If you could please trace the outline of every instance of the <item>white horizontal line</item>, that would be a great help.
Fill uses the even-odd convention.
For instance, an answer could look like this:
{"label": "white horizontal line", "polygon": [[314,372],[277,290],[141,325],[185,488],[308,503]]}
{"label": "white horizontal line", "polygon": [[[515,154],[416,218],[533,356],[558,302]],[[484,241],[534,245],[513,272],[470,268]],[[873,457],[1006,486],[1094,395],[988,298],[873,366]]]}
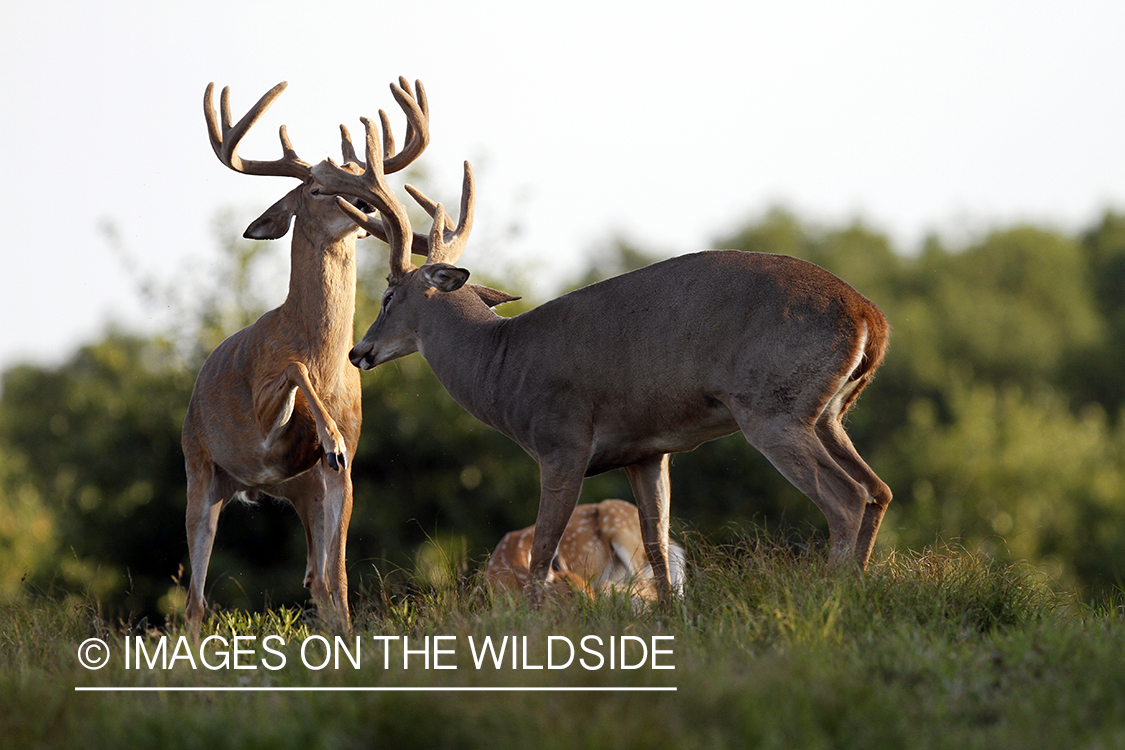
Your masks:
{"label": "white horizontal line", "polygon": [[96,687],[75,687],[75,692],[673,692],[677,691],[677,687],[265,687],[261,686],[253,687],[154,686],[100,686]]}

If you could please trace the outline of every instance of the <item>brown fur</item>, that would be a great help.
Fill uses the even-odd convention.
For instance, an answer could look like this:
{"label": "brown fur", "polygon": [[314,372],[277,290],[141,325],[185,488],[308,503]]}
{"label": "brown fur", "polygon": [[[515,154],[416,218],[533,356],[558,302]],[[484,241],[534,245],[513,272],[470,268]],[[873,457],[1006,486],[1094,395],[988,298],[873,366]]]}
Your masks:
{"label": "brown fur", "polygon": [[[617,590],[644,600],[656,600],[656,591],[643,545],[638,512],[636,506],[621,500],[609,499],[595,504],[577,505],[563,533],[548,582],[561,578],[570,585],[590,594]],[[495,591],[522,592],[528,582],[535,525],[520,530],[509,532],[503,537],[490,558],[486,570],[486,578]],[[682,569],[672,576],[674,588],[682,588]],[[672,544],[669,549],[682,561],[683,550]]]}

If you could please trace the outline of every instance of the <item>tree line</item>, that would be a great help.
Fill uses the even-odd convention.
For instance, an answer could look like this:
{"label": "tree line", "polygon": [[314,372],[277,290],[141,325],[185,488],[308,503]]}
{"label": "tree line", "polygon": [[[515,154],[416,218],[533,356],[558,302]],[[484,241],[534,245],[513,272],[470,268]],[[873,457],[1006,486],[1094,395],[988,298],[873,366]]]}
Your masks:
{"label": "tree line", "polygon": [[[1027,224],[996,229],[957,247],[934,235],[915,253],[900,252],[885,234],[860,222],[834,227],[819,227],[776,209],[717,240],[713,246],[802,257],[841,277],[881,307],[894,329],[886,362],[849,416],[849,431],[858,448],[895,493],[875,550],[958,543],[1005,560],[1024,560],[1091,599],[1121,590],[1125,559],[1125,216],[1111,211],[1080,233]],[[149,336],[116,329],[77,350],[61,365],[22,364],[6,370],[0,380],[0,597],[79,594],[93,597],[112,615],[158,618],[182,606],[181,567],[188,563],[184,529],[185,481],[179,434],[195,375],[213,346],[281,299],[262,300],[254,284],[264,245],[228,239],[218,280],[188,304],[154,291],[162,303],[178,305],[165,331]],[[477,566],[505,532],[533,523],[538,497],[537,464],[510,441],[466,414],[442,389],[418,355],[363,374],[364,428],[354,466],[355,504],[348,544],[348,566],[355,597],[387,579],[423,586],[449,571]],[[672,515],[681,533],[721,538],[753,524],[796,544],[819,543],[826,534],[822,515],[737,434],[674,458]],[[289,506],[266,499],[254,505],[234,503],[223,513],[212,558],[211,602],[246,608],[303,601],[304,534]],[[372,240],[362,243],[357,335],[374,319],[383,286],[385,251]],[[646,249],[618,241],[595,255],[575,287],[656,261]],[[623,472],[588,479],[582,502],[631,496]],[[483,282],[519,295],[513,282],[492,278]],[[523,300],[498,311],[509,316],[534,305]]]}

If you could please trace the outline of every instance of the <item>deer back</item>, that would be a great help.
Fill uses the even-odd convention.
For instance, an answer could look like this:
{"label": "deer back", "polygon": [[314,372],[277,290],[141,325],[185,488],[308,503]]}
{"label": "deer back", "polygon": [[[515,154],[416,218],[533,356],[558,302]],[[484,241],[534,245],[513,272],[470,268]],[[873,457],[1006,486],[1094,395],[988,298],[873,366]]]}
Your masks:
{"label": "deer back", "polygon": [[655,454],[686,450],[737,429],[726,404],[733,401],[765,417],[813,409],[837,380],[853,370],[858,358],[869,372],[882,360],[888,325],[876,306],[838,278],[811,263],[785,256],[729,251],[711,251],[673,258],[578,290],[508,320],[495,315],[473,290],[462,287],[446,291],[426,280],[426,265],[387,292],[393,298],[351,355],[354,363],[360,351],[382,352],[386,341],[403,354],[420,349],[447,390],[475,416],[510,436],[538,458],[568,441],[593,443],[589,474],[625,465]]}

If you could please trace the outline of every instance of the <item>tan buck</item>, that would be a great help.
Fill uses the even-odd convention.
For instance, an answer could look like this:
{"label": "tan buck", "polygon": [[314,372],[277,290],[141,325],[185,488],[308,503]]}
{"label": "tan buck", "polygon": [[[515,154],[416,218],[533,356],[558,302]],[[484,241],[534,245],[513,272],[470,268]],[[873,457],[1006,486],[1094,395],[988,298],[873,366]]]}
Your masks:
{"label": "tan buck", "polygon": [[[254,239],[275,239],[286,235],[294,218],[289,293],[283,304],[219,344],[201,368],[187,411],[182,436],[187,475],[186,529],[192,573],[185,611],[189,632],[198,637],[205,608],[204,583],[221,510],[234,496],[253,501],[259,492],[290,501],[305,528],[308,552],[305,582],[323,618],[341,628],[349,626],[345,561],[346,538],[352,507],[351,459],[355,454],[361,427],[360,379],[347,359],[353,336],[356,286],[356,224],[338,208],[338,199],[324,194],[311,165],[298,158],[281,126],[282,159],[267,162],[243,160],[236,154],[240,140],[286,87],[283,82],[264,95],[237,124],[231,125],[228,88],[221,93],[222,127],[213,107],[213,83],[206,88],[204,108],[211,144],[221,163],[243,174],[293,177],[301,183],[250,225],[244,236]],[[387,159],[365,165],[357,158],[346,128],[341,128],[345,166],[332,168],[350,174],[368,171],[391,172],[403,169],[420,155],[428,143],[428,106],[420,82],[412,95],[404,78],[391,91],[408,118],[406,144],[396,155],[387,116],[380,111]],[[355,195],[348,204],[354,211],[372,210]],[[364,118],[369,142],[374,125]]]}
{"label": "tan buck", "polygon": [[[661,600],[670,600],[672,592],[667,563],[670,494],[669,456],[738,430],[825,513],[830,530],[830,563],[865,566],[892,493],[856,452],[841,420],[883,360],[888,340],[888,324],[878,308],[844,282],[815,265],[791,257],[733,251],[712,251],[677,257],[580,289],[508,320],[489,308],[511,296],[466,284],[470,272],[454,266],[466,243],[465,214],[471,214],[473,182],[466,162],[460,230],[450,231],[443,207],[408,188],[434,219],[424,266],[411,266],[408,242],[399,240],[391,251],[392,271],[379,316],[349,356],[354,364],[365,370],[418,350],[446,389],[470,413],[516,441],[540,464],[541,496],[535,527],[528,595],[538,602],[585,476],[624,467],[640,512],[643,539]],[[341,199],[341,207],[361,225],[375,227],[371,219]],[[395,229],[409,237],[409,225]]]}
{"label": "tan buck", "polygon": [[[618,499],[607,499],[599,503],[577,505],[563,533],[552,567],[553,574],[582,590],[601,592],[620,591],[637,598],[650,601],[656,598],[656,590],[643,545],[639,515],[636,506]],[[522,591],[528,583],[535,525],[505,534],[493,552],[486,568],[486,578],[490,586],[497,591]],[[682,596],[684,571],[684,550],[673,542],[669,543],[669,564],[672,589]]]}

